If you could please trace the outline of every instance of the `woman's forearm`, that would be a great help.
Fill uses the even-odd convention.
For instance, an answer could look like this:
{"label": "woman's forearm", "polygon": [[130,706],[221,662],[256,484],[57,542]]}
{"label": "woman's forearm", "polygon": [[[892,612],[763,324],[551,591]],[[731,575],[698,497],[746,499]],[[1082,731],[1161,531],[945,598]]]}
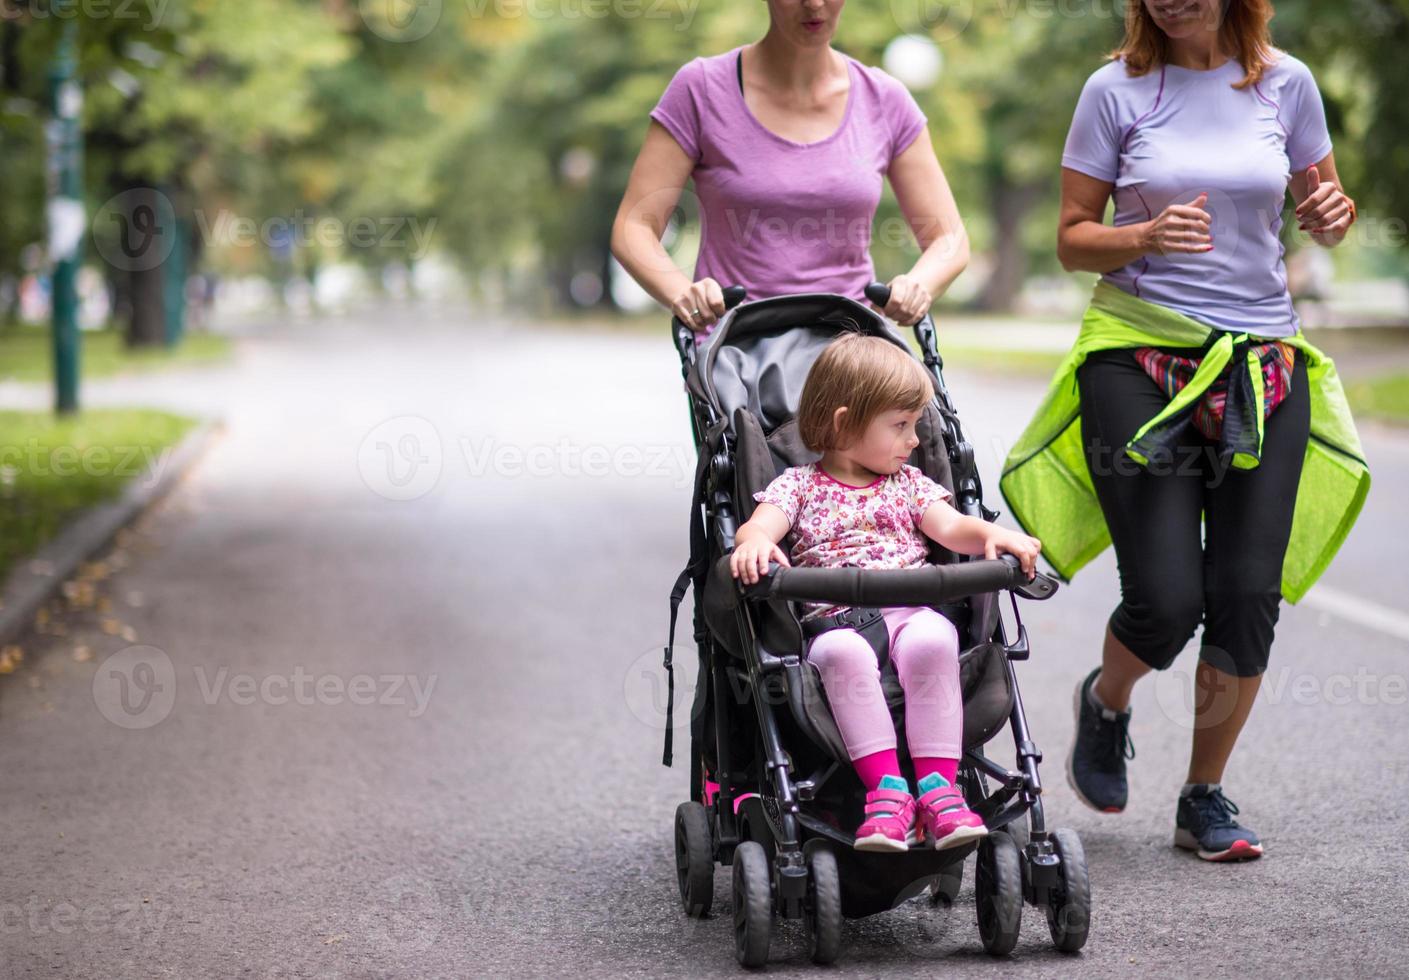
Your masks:
{"label": "woman's forearm", "polygon": [[954,281],[965,269],[971,256],[967,232],[961,228],[959,230],[936,238],[922,253],[908,274],[918,282],[936,299],[943,295]]}
{"label": "woman's forearm", "polygon": [[661,243],[660,235],[646,223],[638,220],[624,219],[614,225],[610,245],[612,253],[625,269],[658,303],[669,309],[677,297],[691,286],[691,281],[675,264]]}
{"label": "woman's forearm", "polygon": [[1064,227],[1059,234],[1058,256],[1063,268],[1069,271],[1082,271],[1105,273],[1118,269],[1143,256],[1150,250],[1149,233],[1152,222],[1142,222],[1114,227],[1094,221],[1083,220]]}

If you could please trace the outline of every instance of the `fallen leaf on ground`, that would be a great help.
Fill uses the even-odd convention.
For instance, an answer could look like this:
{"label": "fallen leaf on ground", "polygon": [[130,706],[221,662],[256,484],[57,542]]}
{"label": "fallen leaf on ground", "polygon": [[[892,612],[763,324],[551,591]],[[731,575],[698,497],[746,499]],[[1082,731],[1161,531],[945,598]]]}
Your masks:
{"label": "fallen leaf on ground", "polygon": [[96,580],[106,578],[109,573],[109,567],[105,562],[101,561],[82,564],[81,577]]}

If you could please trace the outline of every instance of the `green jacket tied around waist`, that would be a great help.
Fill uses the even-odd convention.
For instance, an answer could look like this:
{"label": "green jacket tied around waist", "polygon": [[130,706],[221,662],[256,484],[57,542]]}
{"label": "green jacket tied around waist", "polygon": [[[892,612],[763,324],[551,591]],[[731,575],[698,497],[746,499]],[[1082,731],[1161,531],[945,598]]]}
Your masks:
{"label": "green jacket tied around waist", "polygon": [[[1216,330],[1171,309],[1144,301],[1105,283],[1098,282],[1075,344],[1059,367],[1038,410],[1005,460],[999,488],[1021,528],[1042,541],[1042,555],[1062,579],[1067,580],[1108,546],[1111,539],[1092,482],[1082,441],[1076,371],[1091,352],[1105,349],[1150,346],[1207,348],[1196,374],[1175,397],[1130,440],[1129,449],[1174,424],[1225,369],[1236,351],[1245,351],[1246,363],[1232,368],[1247,371],[1257,408],[1257,429],[1244,434],[1245,447],[1232,458],[1235,468],[1256,467],[1261,444],[1262,373],[1255,354],[1248,351],[1249,335]],[[1311,402],[1310,433],[1298,489],[1290,539],[1283,565],[1281,593],[1295,604],[1329,565],[1357,518],[1369,490],[1370,474],[1334,362],[1298,333],[1284,340],[1305,357]],[[1130,457],[1145,465],[1145,454],[1137,450]]]}

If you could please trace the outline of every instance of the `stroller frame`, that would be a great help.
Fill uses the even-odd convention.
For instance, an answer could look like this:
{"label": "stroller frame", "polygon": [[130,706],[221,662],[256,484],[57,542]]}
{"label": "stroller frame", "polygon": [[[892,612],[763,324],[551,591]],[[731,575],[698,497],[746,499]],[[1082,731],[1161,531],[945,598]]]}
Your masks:
{"label": "stroller frame", "polygon": [[[746,966],[765,962],[771,917],[803,918],[813,960],[827,963],[840,952],[840,920],[889,909],[929,886],[933,903],[954,901],[968,854],[977,850],[976,892],[981,939],[988,952],[1003,956],[1015,946],[1023,902],[1045,908],[1056,947],[1073,952],[1085,944],[1089,915],[1089,885],[1079,840],[1072,831],[1047,829],[1038,765],[1044,757],[1031,737],[1013,664],[1030,656],[1029,639],[1016,598],[1047,599],[1057,584],[1041,573],[1029,584],[1013,558],[982,560],[960,556],[957,570],[969,575],[969,594],[1008,589],[1014,620],[1012,638],[997,609],[991,619],[1012,699],[1008,720],[1017,761],[1012,770],[989,758],[980,745],[964,749],[958,782],[971,809],[982,816],[990,832],[984,840],[943,851],[921,849],[883,854],[854,851],[852,837],[800,810],[842,769],[834,758],[800,779],[783,747],[774,705],[788,702],[795,720],[807,730],[797,698],[805,658],[794,653],[776,655],[764,647],[755,624],[755,599],[803,596],[780,586],[784,572],[775,566],[758,585],[741,591],[734,613],[744,652],[742,673],[735,659],[719,650],[703,616],[702,587],[710,555],[728,555],[738,526],[733,499],[734,461],[728,425],[707,399],[691,399],[691,427],[699,459],[692,514],[692,555],[671,596],[671,643],[664,656],[673,708],[672,645],[678,605],[690,583],[696,586],[694,636],[713,691],[717,794],[706,798],[701,751],[691,744],[691,801],[680,805],[676,817],[676,863],[684,910],[697,918],[709,914],[714,863],[734,866],[736,956]],[[999,513],[985,506],[973,446],[966,440],[944,377],[933,318],[928,314],[912,327],[931,380],[953,481],[954,505],[961,513],[992,522]],[[736,771],[729,741],[729,712],[739,710],[737,682],[744,681],[756,711],[762,772]],[[898,872],[914,879],[895,895],[844,907],[839,865],[861,875]],[[672,336],[687,383],[702,356],[690,326],[673,317]],[[886,306],[890,289],[875,282],[865,292],[876,307]],[[726,308],[733,310],[745,297],[741,287],[725,289]],[[670,766],[672,726],[668,707],[663,763]],[[704,447],[717,447],[706,460]]]}

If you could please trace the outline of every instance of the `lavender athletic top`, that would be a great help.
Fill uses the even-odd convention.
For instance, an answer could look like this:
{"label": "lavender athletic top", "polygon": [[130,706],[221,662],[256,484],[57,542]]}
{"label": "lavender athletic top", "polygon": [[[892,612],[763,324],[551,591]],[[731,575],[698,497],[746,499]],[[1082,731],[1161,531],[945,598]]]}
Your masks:
{"label": "lavender athletic top", "polygon": [[846,56],[851,84],[839,129],[822,140],[804,144],[785,139],[763,126],[747,107],[736,76],[740,47],[721,55],[694,58],[678,70],[651,114],[696,162],[692,175],[701,213],[701,243],[693,279],[713,278],[723,286],[744,285],[750,300],[801,292],[833,292],[860,300],[874,274],[869,248],[873,220],[890,162],[921,133],[928,120],[904,85],[883,71]]}
{"label": "lavender athletic top", "polygon": [[1214,249],[1200,254],[1147,255],[1102,277],[1111,285],[1217,328],[1271,337],[1293,336],[1300,325],[1288,292],[1279,236],[1289,177],[1324,158],[1332,149],[1318,87],[1305,63],[1282,51],[1257,84],[1241,90],[1230,87],[1246,74],[1235,58],[1207,72],[1166,65],[1138,77],[1128,77],[1123,61],[1112,61],[1092,74],[1083,88],[1068,136],[1061,165],[1114,184],[1115,226],[1150,220],[1172,203],[1187,204],[1207,190]]}

